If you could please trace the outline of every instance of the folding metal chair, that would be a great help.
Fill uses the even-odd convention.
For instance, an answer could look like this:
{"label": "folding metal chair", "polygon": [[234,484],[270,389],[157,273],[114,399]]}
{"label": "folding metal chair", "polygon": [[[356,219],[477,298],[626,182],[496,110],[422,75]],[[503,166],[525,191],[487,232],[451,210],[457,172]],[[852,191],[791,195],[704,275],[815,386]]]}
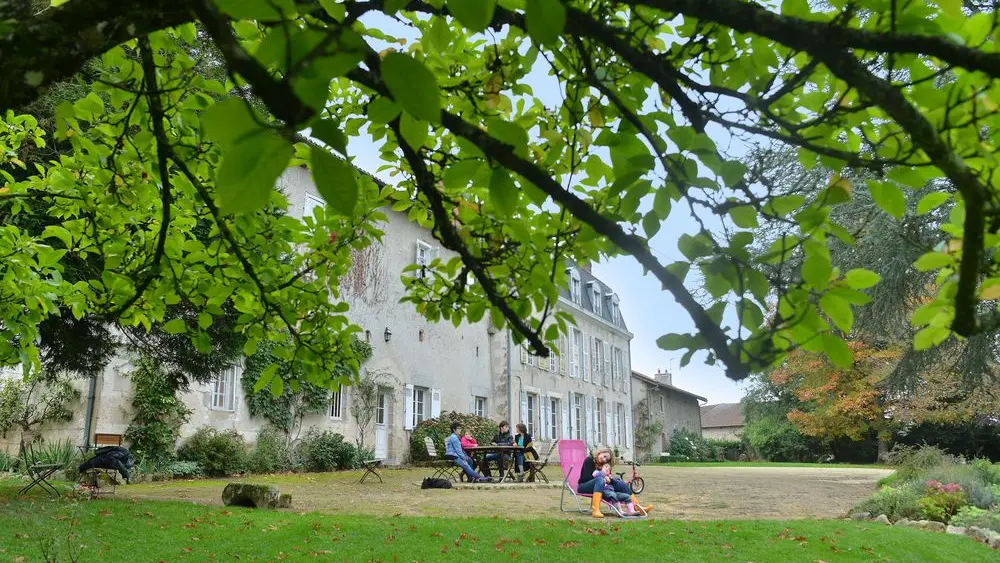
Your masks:
{"label": "folding metal chair", "polygon": [[381,466],[382,460],[374,459],[361,462],[365,470],[358,483],[363,483],[368,476],[371,475],[377,478],[380,483],[384,483],[378,470]]}
{"label": "folding metal chair", "polygon": [[[560,440],[558,446],[561,469],[565,475],[560,500],[560,510],[564,512],[572,512],[571,508],[565,508],[564,505],[569,504],[564,500],[567,490],[577,502],[577,508],[580,513],[590,513],[589,501],[585,504],[581,502],[581,498],[591,499],[593,495],[577,492],[582,465],[588,454],[585,443],[581,440]],[[602,507],[611,509],[618,517],[627,518],[646,517],[646,513],[641,506],[636,505],[636,509],[640,511],[638,515],[628,515],[619,510],[617,504],[602,498]]]}
{"label": "folding metal chair", "polygon": [[460,468],[451,459],[443,458],[437,453],[436,447],[433,441],[430,437],[425,437],[425,445],[427,449],[427,453],[436,471],[432,474],[432,478],[445,478],[451,481],[458,482]]}
{"label": "folding metal chair", "polygon": [[541,459],[537,460],[531,460],[525,459],[524,463],[528,472],[527,481],[532,482],[537,478],[541,478],[546,483],[550,482],[543,471],[548,464],[552,452],[556,450],[559,440],[554,440],[548,447]]}

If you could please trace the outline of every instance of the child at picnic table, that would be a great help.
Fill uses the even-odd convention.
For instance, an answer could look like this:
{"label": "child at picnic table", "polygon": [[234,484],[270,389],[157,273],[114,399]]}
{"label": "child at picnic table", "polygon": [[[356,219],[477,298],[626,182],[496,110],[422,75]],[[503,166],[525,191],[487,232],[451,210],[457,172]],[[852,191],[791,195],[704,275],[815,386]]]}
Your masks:
{"label": "child at picnic table", "polygon": [[467,429],[461,439],[461,445],[463,450],[467,451],[468,449],[477,447],[478,443],[472,435],[471,430]]}
{"label": "child at picnic table", "polygon": [[591,476],[595,479],[601,479],[604,483],[603,495],[604,499],[617,503],[620,510],[624,513],[627,505],[627,515],[636,515],[635,505],[630,494],[616,491],[615,481],[625,482],[617,478],[612,476],[612,468],[610,463],[604,463],[599,470],[595,470]]}

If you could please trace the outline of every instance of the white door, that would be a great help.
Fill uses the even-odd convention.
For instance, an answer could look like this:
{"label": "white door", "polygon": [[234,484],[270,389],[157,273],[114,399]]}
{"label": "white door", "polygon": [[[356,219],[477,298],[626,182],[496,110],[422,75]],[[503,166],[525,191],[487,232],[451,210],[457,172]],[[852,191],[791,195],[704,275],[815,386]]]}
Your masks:
{"label": "white door", "polygon": [[388,390],[380,389],[378,394],[376,411],[375,416],[375,440],[374,455],[375,459],[383,460],[388,458],[388,403],[390,396]]}

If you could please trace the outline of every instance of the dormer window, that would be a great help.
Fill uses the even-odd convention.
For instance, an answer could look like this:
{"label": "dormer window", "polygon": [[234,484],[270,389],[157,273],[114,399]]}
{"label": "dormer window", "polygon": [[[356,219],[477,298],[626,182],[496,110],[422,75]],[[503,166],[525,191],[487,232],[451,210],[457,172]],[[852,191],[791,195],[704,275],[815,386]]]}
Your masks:
{"label": "dormer window", "polygon": [[568,268],[570,280],[570,288],[571,300],[578,305],[580,305],[582,301],[582,290],[581,279],[578,271],[574,268]]}
{"label": "dormer window", "polygon": [[601,292],[599,287],[595,286],[592,292],[592,298],[593,312],[598,316],[602,316],[602,299]]}
{"label": "dormer window", "polygon": [[616,325],[620,324],[619,323],[620,312],[619,305],[619,298],[616,294],[612,294],[611,301],[611,307],[610,311],[611,317],[611,322]]}

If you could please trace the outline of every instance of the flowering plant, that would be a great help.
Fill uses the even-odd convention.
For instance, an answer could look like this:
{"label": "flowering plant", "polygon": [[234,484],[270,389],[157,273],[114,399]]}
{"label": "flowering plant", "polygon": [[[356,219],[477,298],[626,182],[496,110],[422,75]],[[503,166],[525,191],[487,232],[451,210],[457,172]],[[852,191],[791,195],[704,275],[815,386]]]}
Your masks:
{"label": "flowering plant", "polygon": [[968,501],[967,495],[960,485],[956,483],[950,483],[944,484],[936,480],[928,480],[926,483],[925,496],[919,499],[917,503],[922,513],[926,518],[946,523],[956,514],[961,507],[966,505]]}

